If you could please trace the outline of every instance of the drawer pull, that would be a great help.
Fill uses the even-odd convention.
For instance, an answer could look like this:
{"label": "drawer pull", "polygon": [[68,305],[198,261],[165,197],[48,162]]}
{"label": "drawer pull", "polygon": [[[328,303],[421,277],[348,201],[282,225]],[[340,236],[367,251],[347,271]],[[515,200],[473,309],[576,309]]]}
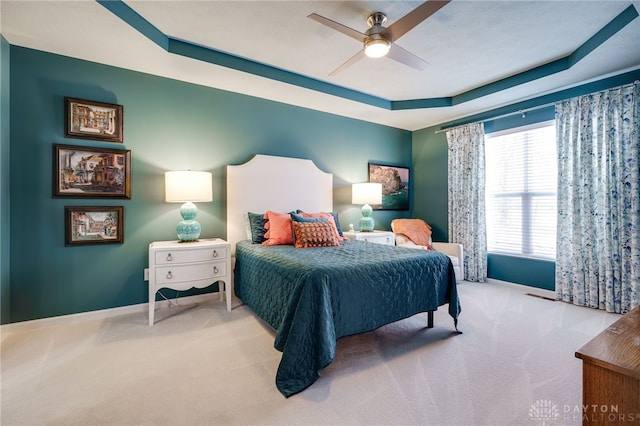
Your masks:
{"label": "drawer pull", "polygon": [[215,267],[214,265],[213,269],[213,273],[215,274],[218,274],[219,270],[216,265]]}
{"label": "drawer pull", "polygon": [[171,271],[168,271],[166,275],[166,279],[172,279],[173,277],[173,275]]}
{"label": "drawer pull", "polygon": [[217,258],[218,256],[217,250],[214,249],[213,252],[212,256],[213,258]]}
{"label": "drawer pull", "polygon": [[166,257],[166,261],[170,262],[174,260],[173,259],[171,253],[168,253]]}

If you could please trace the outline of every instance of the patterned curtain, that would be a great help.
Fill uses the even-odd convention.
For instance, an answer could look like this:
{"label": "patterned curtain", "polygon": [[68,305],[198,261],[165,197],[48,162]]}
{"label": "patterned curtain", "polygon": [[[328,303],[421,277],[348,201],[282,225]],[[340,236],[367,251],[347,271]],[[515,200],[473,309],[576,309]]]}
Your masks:
{"label": "patterned curtain", "polygon": [[450,242],[462,243],[464,250],[464,269],[463,273],[466,280],[470,281],[485,282],[487,275],[487,254],[485,212],[485,168],[484,145],[484,129],[482,123],[475,123],[455,128],[447,131],[448,151],[448,234]]}
{"label": "patterned curtain", "polygon": [[556,297],[566,302],[618,313],[625,313],[640,303],[640,139],[639,134],[640,82],[633,84],[560,102],[556,106],[556,121],[558,149],[558,205],[556,279]]}

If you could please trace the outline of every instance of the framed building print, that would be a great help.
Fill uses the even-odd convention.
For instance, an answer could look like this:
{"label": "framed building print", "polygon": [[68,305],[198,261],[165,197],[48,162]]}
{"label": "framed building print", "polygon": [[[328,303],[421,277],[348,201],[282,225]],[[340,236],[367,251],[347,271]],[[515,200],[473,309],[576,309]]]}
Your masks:
{"label": "framed building print", "polygon": [[61,145],[53,144],[53,196],[58,197],[85,198],[131,198],[131,150],[107,149],[68,145]]}
{"label": "framed building print", "polygon": [[65,97],[65,137],[97,140],[111,142],[123,142],[123,106],[121,105]]}
{"label": "framed building print", "polygon": [[124,208],[121,206],[65,206],[65,245],[109,244],[110,243],[123,243],[124,239]]}
{"label": "framed building print", "polygon": [[368,172],[369,182],[382,183],[382,204],[370,206],[375,210],[409,210],[410,204],[409,190],[410,170],[408,167],[403,167],[371,163],[368,163]]}

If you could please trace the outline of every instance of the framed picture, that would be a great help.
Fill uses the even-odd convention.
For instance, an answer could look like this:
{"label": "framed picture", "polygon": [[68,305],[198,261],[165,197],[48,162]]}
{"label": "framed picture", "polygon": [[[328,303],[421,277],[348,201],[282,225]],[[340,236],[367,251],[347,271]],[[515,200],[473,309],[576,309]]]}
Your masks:
{"label": "framed picture", "polygon": [[124,215],[122,206],[65,206],[65,245],[109,244],[110,243],[123,243],[124,239]]}
{"label": "framed picture", "polygon": [[58,197],[87,198],[131,198],[131,150],[107,149],[68,145],[61,145],[53,144],[53,196]]}
{"label": "framed picture", "polygon": [[382,183],[382,205],[372,205],[373,210],[409,210],[410,206],[409,188],[410,170],[408,167],[401,167],[388,165],[368,163],[368,172],[369,182]]}
{"label": "framed picture", "polygon": [[111,142],[123,142],[123,106],[119,105],[65,97],[65,137],[97,140]]}

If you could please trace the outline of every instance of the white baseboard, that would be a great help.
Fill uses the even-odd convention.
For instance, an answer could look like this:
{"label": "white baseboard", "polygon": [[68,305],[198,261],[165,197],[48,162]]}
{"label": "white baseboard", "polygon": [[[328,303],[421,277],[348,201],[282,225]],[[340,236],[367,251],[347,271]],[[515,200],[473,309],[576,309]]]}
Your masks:
{"label": "white baseboard", "polygon": [[536,296],[543,297],[549,299],[555,300],[556,296],[554,291],[523,285],[504,281],[499,280],[491,278],[487,278],[487,283],[499,285],[508,287],[520,290],[524,293],[528,293]]}
{"label": "white baseboard", "polygon": [[[86,312],[39,319],[6,324],[0,326],[0,334],[3,338],[13,333],[27,331],[52,326],[56,326],[68,324],[80,321],[84,321],[105,319],[128,314],[138,313],[147,315],[148,311],[148,302],[139,304]],[[217,292],[181,297],[178,300],[180,304],[201,303],[208,301],[214,297],[218,300],[221,293]],[[156,301],[156,308],[168,308],[170,302],[175,299]]]}
{"label": "white baseboard", "polygon": [[[94,311],[59,316],[0,325],[0,333],[3,338],[12,333],[20,332],[52,326],[64,325],[79,321],[96,320],[110,318],[122,315],[135,313],[148,314],[148,302],[139,304]],[[555,300],[555,293],[552,291],[488,278],[486,283],[504,286],[516,289],[525,293],[529,293],[538,296]],[[199,303],[207,301],[214,297],[219,298],[219,292],[183,297],[178,299],[182,304],[189,303]],[[161,308],[169,308],[169,301],[166,300],[156,301],[156,307]]]}

